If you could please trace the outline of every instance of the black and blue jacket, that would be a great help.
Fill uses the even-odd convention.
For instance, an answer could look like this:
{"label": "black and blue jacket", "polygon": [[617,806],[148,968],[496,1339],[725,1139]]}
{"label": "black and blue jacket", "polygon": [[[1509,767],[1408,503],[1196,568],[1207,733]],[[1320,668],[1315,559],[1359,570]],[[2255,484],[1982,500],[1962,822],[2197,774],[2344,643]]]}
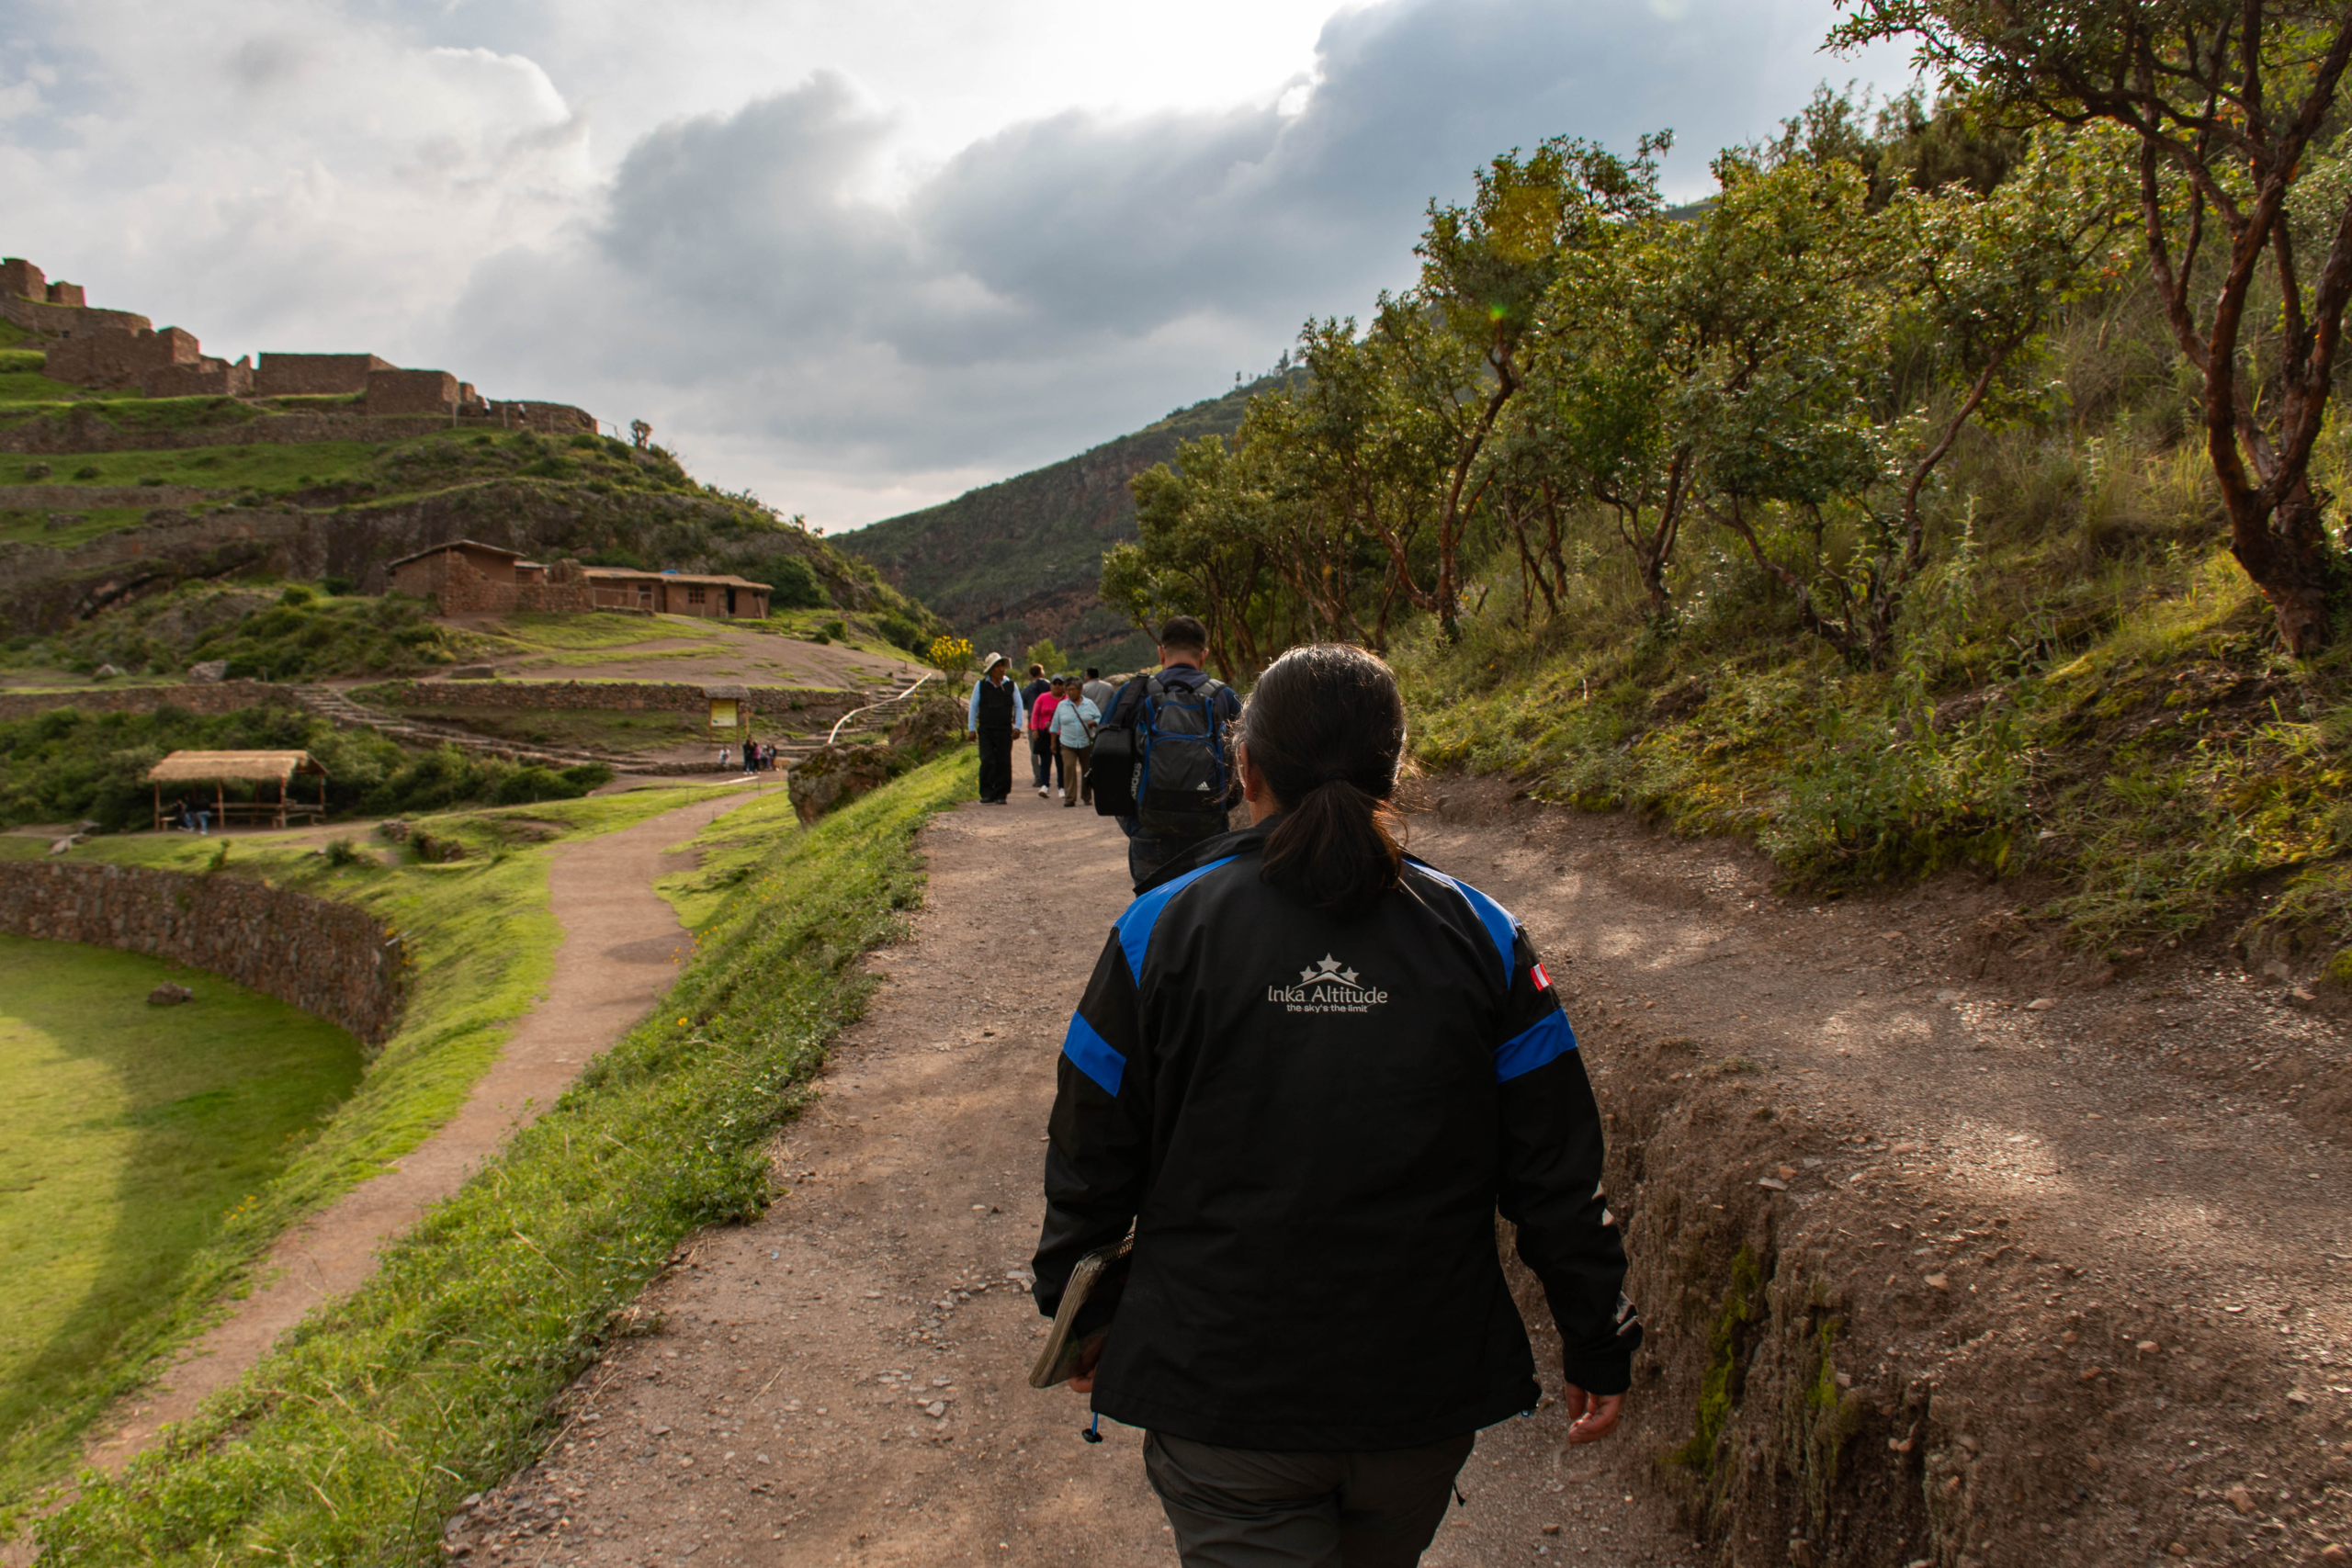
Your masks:
{"label": "black and blue jacket", "polygon": [[1573,1032],[1522,930],[1493,899],[1425,865],[1408,861],[1402,886],[1370,911],[1345,919],[1306,908],[1259,878],[1265,824],[1196,845],[1149,883],[1115,925],[1066,1036],[1046,1168],[1046,1213],[1035,1262],[1036,1303],[1050,1315],[1079,1258],[1136,1228],[1133,1266],[1096,1378],[1093,1409],[1116,1420],[1205,1443],[1268,1450],[1377,1450],[1443,1441],[1533,1407],[1538,1398],[1530,1343],[1499,1265],[1495,1213],[1515,1223],[1519,1253],[1542,1281],[1564,1340],[1566,1377],[1596,1394],[1623,1392],[1642,1330],[1621,1293],[1625,1254],[1600,1190],[1603,1132]]}

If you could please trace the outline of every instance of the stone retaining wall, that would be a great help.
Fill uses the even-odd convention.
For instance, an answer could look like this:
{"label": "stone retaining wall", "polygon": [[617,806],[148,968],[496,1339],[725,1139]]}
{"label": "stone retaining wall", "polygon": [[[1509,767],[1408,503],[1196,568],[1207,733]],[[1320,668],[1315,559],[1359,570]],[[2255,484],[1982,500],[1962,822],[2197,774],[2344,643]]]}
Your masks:
{"label": "stone retaining wall", "polygon": [[[393,706],[461,706],[507,709],[588,710],[627,712],[676,712],[700,718],[707,715],[709,700],[702,684],[612,682],[459,681],[416,679],[384,682],[368,688],[364,700]],[[853,691],[749,685],[751,709],[775,719],[792,713],[810,721],[831,721],[865,699]]]}
{"label": "stone retaining wall", "polygon": [[0,720],[20,719],[58,708],[74,707],[93,713],[150,713],[165,705],[207,716],[269,704],[293,705],[299,700],[287,689],[262,682],[230,681],[221,682],[0,693]]}
{"label": "stone retaining wall", "polygon": [[204,875],[85,863],[0,862],[0,931],[43,939],[84,942],[163,957],[224,976],[336,1023],[372,1048],[397,1031],[405,998],[407,958],[397,938],[364,910],[228,874]]}

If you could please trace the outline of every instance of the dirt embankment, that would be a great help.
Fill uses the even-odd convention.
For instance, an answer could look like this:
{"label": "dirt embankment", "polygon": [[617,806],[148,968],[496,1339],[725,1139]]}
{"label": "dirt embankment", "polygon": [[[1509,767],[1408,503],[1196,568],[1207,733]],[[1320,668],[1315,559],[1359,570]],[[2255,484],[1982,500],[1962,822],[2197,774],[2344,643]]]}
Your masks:
{"label": "dirt embankment", "polygon": [[[1503,1562],[1995,1566],[2326,1561],[2347,1529],[2346,1169],[2334,1091],[2351,1055],[2338,1029],[2219,954],[2181,950],[2130,975],[2075,962],[2015,919],[2013,894],[1962,882],[1832,905],[1777,897],[1762,863],[1735,848],[1665,841],[1628,822],[1526,807],[1494,784],[1443,781],[1419,789],[1416,852],[1492,891],[1525,920],[1559,982],[1612,1123],[1611,1200],[1626,1224],[1649,1334],[1626,1431],[1596,1450],[1564,1450],[1555,1408],[1487,1432],[1429,1563],[1452,1568]],[[783,1197],[761,1223],[706,1235],[647,1295],[644,1337],[621,1343],[572,1393],[548,1460],[449,1521],[453,1555],[557,1562],[1167,1562],[1166,1537],[1126,1431],[1081,1445],[1077,1401],[1023,1385],[1039,1325],[1021,1284],[1038,1215],[1039,1141],[1063,1022],[1125,891],[1109,825],[1018,794],[1012,808],[966,808],[931,829],[932,895],[910,942],[876,957],[892,984],[834,1055],[825,1099],[776,1150]],[[1537,1292],[1519,1281],[1542,1357],[1555,1355]]]}

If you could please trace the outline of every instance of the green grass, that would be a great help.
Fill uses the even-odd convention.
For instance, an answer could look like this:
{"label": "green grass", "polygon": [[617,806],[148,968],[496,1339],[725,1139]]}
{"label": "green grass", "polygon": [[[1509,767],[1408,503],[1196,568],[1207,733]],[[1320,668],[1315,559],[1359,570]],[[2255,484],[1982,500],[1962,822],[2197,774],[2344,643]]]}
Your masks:
{"label": "green grass", "polygon": [[759,798],[727,812],[687,842],[669,848],[671,852],[690,848],[701,852],[696,867],[659,879],[655,888],[677,911],[681,923],[690,931],[698,931],[724,908],[735,889],[754,874],[773,854],[782,836],[797,830],[798,824],[781,773],[759,775],[769,782],[761,785]]}
{"label": "green grass", "polygon": [[[19,1435],[54,1428],[52,1412],[87,1408],[91,1389],[106,1386],[126,1327],[137,1325],[152,1303],[175,1296],[182,1271],[241,1204],[250,1202],[283,1173],[297,1146],[359,1080],[363,1052],[351,1035],[309,1014],[217,976],[137,953],[0,935],[0,1092],[9,1104],[8,1170],[0,1176],[0,1452],[20,1464]],[[148,1007],[145,994],[167,980],[191,987],[197,1001],[167,1010]],[[35,1451],[51,1457],[55,1440]]]}
{"label": "green grass", "polygon": [[723,640],[711,621],[683,615],[647,616],[526,612],[506,617],[490,636],[512,646],[514,651],[542,654],[626,649],[639,644],[686,638],[715,644]]}
{"label": "green grass", "polygon": [[[371,860],[339,869],[287,834],[202,841],[182,834],[95,840],[74,856],[166,870],[244,875],[365,908],[402,936],[401,952],[413,965],[410,1000],[401,1029],[379,1052],[356,1087],[311,1136],[289,1147],[273,1178],[243,1186],[243,1197],[192,1253],[184,1253],[168,1285],[126,1300],[103,1354],[88,1359],[75,1378],[0,1437],[0,1501],[18,1502],[71,1460],[88,1424],[112,1399],[134,1390],[170,1351],[200,1329],[284,1228],[413,1149],[453,1114],[549,977],[560,931],[548,906],[548,845],[615,830],[703,796],[690,788],[637,791],[618,795],[417,819],[422,829],[468,845],[468,858],[450,864],[386,866]],[[0,852],[16,859],[40,840],[0,836]]]}
{"label": "green grass", "polygon": [[50,380],[41,371],[41,355],[12,351],[6,361],[0,361],[0,406],[25,404],[48,404],[74,400],[81,389],[70,384]]}
{"label": "green grass", "polygon": [[[62,507],[55,508],[18,508],[0,510],[0,540],[42,546],[62,550],[103,536],[142,525],[148,514],[148,509],[135,506],[114,506],[89,508]],[[62,526],[51,526],[52,514],[69,519]]]}
{"label": "green grass", "polygon": [[911,840],[922,821],[969,791],[968,756],[922,768],[802,832],[784,832],[769,858],[698,934],[695,953],[662,1008],[590,1068],[552,1110],[385,1255],[380,1271],[357,1292],[315,1314],[239,1384],[116,1481],[88,1474],[79,1496],[37,1527],[44,1550],[81,1561],[194,1564],[272,1558],[319,1564],[436,1561],[438,1525],[458,1498],[507,1474],[548,1441],[554,1396],[599,1353],[615,1318],[694,1227],[751,1217],[775,1199],[763,1150],[775,1127],[797,1110],[832,1036],[857,1015],[872,987],[859,954],[894,934],[922,886]]}
{"label": "green grass", "polygon": [[[249,444],[0,458],[0,483],[41,483],[58,488],[60,506],[72,506],[74,488],[80,485],[135,486],[147,478],[159,478],[173,485],[200,488],[232,495],[248,490],[276,495],[341,481],[368,471],[381,448],[377,444],[351,441],[328,441],[299,445],[262,442]],[[208,400],[140,400],[142,408]],[[44,466],[50,470],[45,477],[26,471]]]}

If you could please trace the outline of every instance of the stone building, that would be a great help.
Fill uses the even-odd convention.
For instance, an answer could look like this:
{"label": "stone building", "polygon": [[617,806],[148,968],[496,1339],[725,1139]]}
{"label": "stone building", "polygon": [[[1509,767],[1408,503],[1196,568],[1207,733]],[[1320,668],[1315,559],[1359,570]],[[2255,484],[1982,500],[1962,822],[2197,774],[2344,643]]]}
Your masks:
{"label": "stone building", "polygon": [[151,331],[102,326],[96,330],[76,333],[47,347],[43,374],[52,380],[100,389],[141,389],[149,374],[170,367],[201,366],[205,359],[196,336],[174,326]]}
{"label": "stone building", "polygon": [[548,565],[526,559],[519,552],[459,539],[396,560],[389,565],[390,586],[398,592],[435,601],[442,615],[503,614],[522,610],[579,612],[598,609],[628,609],[721,619],[766,617],[770,586],[730,575],[646,571],[582,566],[571,560]]}
{"label": "stone building", "polygon": [[254,377],[254,396],[264,397],[360,395],[368,391],[371,373],[392,370],[395,367],[373,354],[296,354],[266,352],[261,355]]}

